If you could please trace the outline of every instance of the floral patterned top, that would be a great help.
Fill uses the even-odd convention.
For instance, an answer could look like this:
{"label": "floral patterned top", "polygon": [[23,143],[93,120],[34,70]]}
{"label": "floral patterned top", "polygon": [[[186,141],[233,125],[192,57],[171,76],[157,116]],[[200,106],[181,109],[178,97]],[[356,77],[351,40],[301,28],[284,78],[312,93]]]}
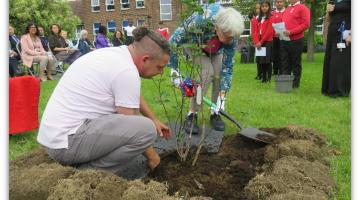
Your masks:
{"label": "floral patterned top", "polygon": [[[169,43],[174,46],[178,46],[184,44],[188,42],[197,43],[197,36],[196,31],[201,34],[201,39],[204,44],[216,35],[214,28],[214,18],[218,12],[221,7],[221,5],[217,3],[212,4],[208,4],[203,6],[203,14],[199,15],[199,13],[194,13],[188,18],[184,20],[183,25],[177,28],[174,32],[170,38]],[[233,57],[234,57],[238,40],[234,39],[230,44],[222,44],[217,53],[223,53],[223,58],[221,74],[221,78],[220,87],[221,91],[227,91],[230,89],[233,69]],[[170,59],[169,66],[174,69],[178,69],[178,57],[173,50]]]}

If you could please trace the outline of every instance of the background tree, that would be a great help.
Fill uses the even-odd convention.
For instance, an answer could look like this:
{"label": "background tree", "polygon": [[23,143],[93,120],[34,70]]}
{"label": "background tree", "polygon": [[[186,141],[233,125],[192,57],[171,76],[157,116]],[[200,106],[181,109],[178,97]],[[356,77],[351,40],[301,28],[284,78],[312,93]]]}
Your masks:
{"label": "background tree", "polygon": [[307,60],[311,62],[314,61],[315,45],[315,28],[319,21],[319,17],[325,17],[325,8],[328,1],[326,0],[309,0],[311,1],[306,1],[306,3],[310,10],[310,26],[308,30],[307,41]]}
{"label": "background tree", "polygon": [[80,24],[80,20],[77,16],[73,14],[71,7],[67,0],[9,0],[9,22],[13,25],[16,30],[16,34],[20,35],[24,33],[26,25],[30,21],[32,21],[39,25],[43,26],[46,33],[49,33],[49,26],[53,23],[58,23],[62,29],[68,31],[69,38],[73,37],[76,29],[76,25]]}

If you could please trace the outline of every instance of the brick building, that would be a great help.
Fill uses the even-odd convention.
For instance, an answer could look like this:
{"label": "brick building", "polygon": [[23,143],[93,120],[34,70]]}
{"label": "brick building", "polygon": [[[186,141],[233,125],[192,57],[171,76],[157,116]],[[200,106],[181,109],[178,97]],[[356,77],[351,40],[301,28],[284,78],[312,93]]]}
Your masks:
{"label": "brick building", "polygon": [[[77,28],[76,33],[77,39],[81,30],[86,29],[89,33],[89,39],[94,38],[99,28],[100,24],[105,26],[108,28],[108,32],[113,32],[117,29],[119,30],[127,25],[130,21],[137,27],[143,25],[148,27],[153,30],[157,29],[159,21],[163,21],[163,26],[169,28],[170,32],[174,31],[178,24],[179,14],[182,9],[181,0],[68,0],[72,8],[75,15],[79,16],[82,22]],[[230,6],[233,0],[216,0],[214,1],[219,2],[225,6]],[[200,5],[204,3],[208,0],[199,0]]]}
{"label": "brick building", "polygon": [[92,39],[97,32],[100,24],[106,26],[109,32],[113,32],[117,29],[120,29],[132,22],[136,27],[144,25],[154,30],[154,29],[158,28],[159,21],[163,21],[164,25],[172,31],[177,27],[178,21],[177,16],[181,9],[180,1],[166,0],[68,0],[74,12],[81,19],[82,23],[77,28],[77,38],[81,29],[86,29],[89,33],[89,39]]}

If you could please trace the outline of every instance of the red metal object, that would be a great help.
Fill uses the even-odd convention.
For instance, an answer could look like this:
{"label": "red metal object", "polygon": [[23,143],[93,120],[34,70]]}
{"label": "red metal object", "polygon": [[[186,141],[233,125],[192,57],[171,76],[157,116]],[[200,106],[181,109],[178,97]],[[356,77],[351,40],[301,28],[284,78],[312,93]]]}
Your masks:
{"label": "red metal object", "polygon": [[10,78],[9,83],[9,134],[17,134],[32,130],[38,128],[39,124],[38,117],[38,108],[40,92],[40,80],[32,76],[21,76],[19,77]]}

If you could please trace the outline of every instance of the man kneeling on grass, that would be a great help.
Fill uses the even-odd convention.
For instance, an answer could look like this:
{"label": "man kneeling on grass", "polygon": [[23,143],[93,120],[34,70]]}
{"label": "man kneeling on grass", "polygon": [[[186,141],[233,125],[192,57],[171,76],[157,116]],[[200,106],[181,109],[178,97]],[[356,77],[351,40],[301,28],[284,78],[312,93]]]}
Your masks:
{"label": "man kneeling on grass", "polygon": [[64,165],[69,165],[81,168],[94,168],[119,173],[123,166],[141,153],[147,158],[148,168],[153,169],[160,163],[160,158],[152,146],[157,134],[166,138],[170,137],[170,129],[160,121],[150,109],[140,93],[141,78],[149,78],[163,73],[164,67],[169,62],[170,48],[167,42],[158,34],[143,27],[134,30],[134,43],[128,46],[105,48],[91,52],[81,57],[74,62],[60,80],[48,102],[42,118],[37,140],[45,149],[51,158]]}

